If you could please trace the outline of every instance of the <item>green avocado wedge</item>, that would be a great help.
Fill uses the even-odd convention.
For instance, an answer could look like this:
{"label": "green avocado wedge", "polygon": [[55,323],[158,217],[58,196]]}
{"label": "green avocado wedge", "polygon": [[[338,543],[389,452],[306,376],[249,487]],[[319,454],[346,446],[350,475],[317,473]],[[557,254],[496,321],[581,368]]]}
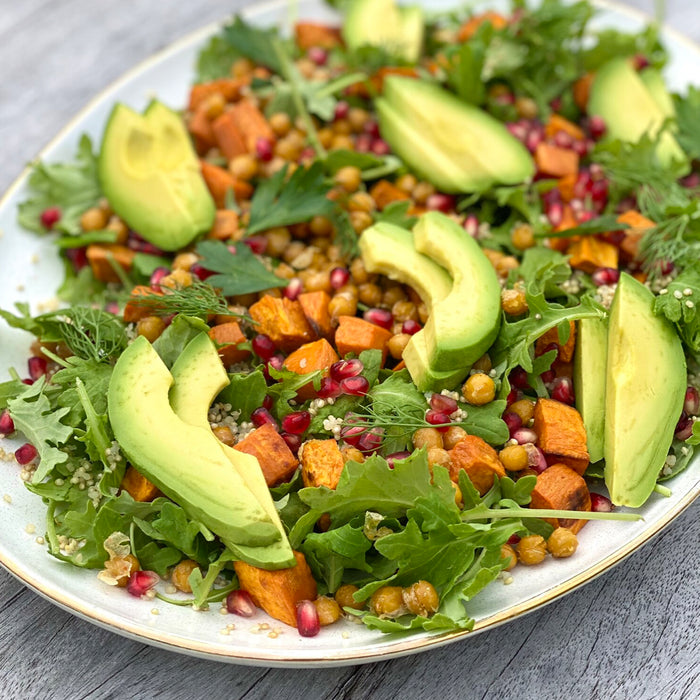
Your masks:
{"label": "green avocado wedge", "polygon": [[[176,415],[186,423],[210,431],[207,412],[218,393],[230,383],[213,342],[206,334],[202,333],[191,340],[174,364],[171,371],[175,382],[170,391],[170,403]],[[257,547],[238,544],[229,548],[240,559],[256,567],[267,569],[289,568],[296,565],[296,561],[258,462],[254,456],[236,450],[216,440],[223,453],[230,463],[232,469],[236,470],[277,528],[280,534],[280,540],[268,545]]]}
{"label": "green avocado wedge", "polygon": [[215,205],[201,175],[199,162],[181,117],[160,102],[153,100],[142,116],[119,102],[113,109],[104,132],[98,163],[98,176],[103,190],[112,208],[131,228],[148,241],[166,251],[178,250],[190,244],[197,236],[211,229],[215,215]]}
{"label": "green avocado wedge", "polygon": [[278,528],[225,456],[211,431],[185,423],[173,412],[169,400],[169,391],[173,383],[172,375],[145,337],[138,337],[120,356],[114,368],[108,391],[108,414],[115,437],[124,453],[133,466],[157,486],[161,491],[184,509],[188,516],[201,522],[221,538],[226,547],[267,545],[281,539]]}
{"label": "green avocado wedge", "polygon": [[680,340],[671,324],[665,318],[653,315],[653,293],[628,274],[622,272],[611,308],[609,320],[605,412],[605,479],[613,504],[638,508],[647,500],[653,490],[671,444],[675,428],[683,406],[687,381],[685,357]]}

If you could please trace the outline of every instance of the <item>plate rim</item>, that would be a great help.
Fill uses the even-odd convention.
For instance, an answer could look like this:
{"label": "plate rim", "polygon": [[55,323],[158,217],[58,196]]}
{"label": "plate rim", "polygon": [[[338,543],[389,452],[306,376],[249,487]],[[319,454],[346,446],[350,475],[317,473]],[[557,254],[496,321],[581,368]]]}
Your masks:
{"label": "plate rim", "polygon": [[[148,628],[137,622],[112,620],[100,610],[63,592],[53,584],[40,582],[31,569],[23,567],[21,562],[0,553],[0,565],[18,580],[39,595],[67,612],[116,634],[167,650],[216,661],[255,666],[280,667],[326,667],[362,663],[373,663],[432,648],[437,648],[505,623],[554,602],[609,570],[654,538],[693,503],[700,495],[700,476],[682,499],[649,529],[640,534],[618,550],[566,581],[546,589],[534,597],[476,621],[472,630],[458,630],[427,636],[405,635],[387,647],[338,650],[317,658],[288,652],[284,655],[251,648],[245,653],[214,646],[194,640],[181,640],[167,632]],[[185,34],[131,67],[89,99],[25,166],[0,197],[0,209],[4,208],[17,190],[25,183],[33,165],[72,133],[86,114],[108,94],[137,76],[146,69],[187,46],[210,36],[221,27],[226,17]],[[613,11],[647,23],[654,20],[647,12],[611,0],[590,0],[598,8]],[[268,0],[260,3],[246,5],[238,13],[244,17],[250,17],[287,6],[287,0]],[[660,27],[661,32],[692,51],[700,60],[700,44],[664,23]]]}

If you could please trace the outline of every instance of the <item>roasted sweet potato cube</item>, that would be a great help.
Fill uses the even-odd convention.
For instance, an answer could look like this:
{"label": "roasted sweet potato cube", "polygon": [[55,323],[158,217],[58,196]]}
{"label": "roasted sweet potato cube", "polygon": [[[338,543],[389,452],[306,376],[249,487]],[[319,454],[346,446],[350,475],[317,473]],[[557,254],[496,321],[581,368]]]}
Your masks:
{"label": "roasted sweet potato cube", "polygon": [[358,355],[363,351],[370,349],[379,349],[382,353],[382,365],[386,361],[388,350],[388,342],[392,336],[391,332],[381,327],[359,318],[348,316],[340,316],[338,327],[335,334],[335,342],[339,355],[344,358],[349,352]]}
{"label": "roasted sweet potato cube", "polygon": [[557,361],[564,363],[571,362],[574,354],[576,341],[576,323],[570,320],[569,324],[570,332],[566,343],[562,344],[559,341],[559,336],[557,327],[551,329],[538,338],[535,345],[536,355],[544,354],[549,346],[553,344],[557,346],[558,350]]}
{"label": "roasted sweet potato cube", "polygon": [[329,309],[330,297],[326,291],[321,291],[302,293],[298,298],[308,322],[315,333],[318,337],[331,338],[333,331]]}
{"label": "roasted sweet potato cube", "polygon": [[240,588],[248,592],[256,606],[260,607],[271,617],[293,627],[297,627],[296,614],[297,604],[303,600],[314,600],[317,596],[316,583],[303,554],[295,550],[294,555],[297,561],[296,566],[284,569],[269,571],[238,561],[234,563],[235,572],[239,580]]}
{"label": "roasted sweet potato cube", "polygon": [[563,463],[579,474],[583,474],[589,462],[586,432],[581,416],[575,408],[555,400],[539,398],[535,407],[533,428],[538,437],[537,444],[544,453],[549,462],[554,461]]}
{"label": "roasted sweet potato cube", "polygon": [[491,24],[496,31],[505,28],[509,21],[502,15],[494,11],[489,10],[472,17],[462,24],[458,32],[457,41],[464,42],[469,40],[474,36],[481,25],[487,22]]}
{"label": "roasted sweet potato cube", "polygon": [[453,482],[458,483],[460,471],[464,469],[480,495],[484,495],[492,486],[496,476],[501,477],[505,476],[505,470],[495,450],[481,438],[471,435],[467,435],[454,446],[449,452],[451,458],[450,475]]}
{"label": "roasted sweet potato cube", "polygon": [[575,151],[559,147],[542,141],[537,147],[535,153],[535,163],[540,174],[558,178],[577,173],[579,164],[579,156]]}
{"label": "roasted sweet potato cube", "polygon": [[188,129],[195,141],[196,149],[199,154],[204,154],[216,144],[216,138],[213,131],[211,123],[207,115],[205,106],[200,106],[191,116],[188,122]]}
{"label": "roasted sweet potato cube", "polygon": [[311,440],[303,444],[301,455],[302,478],[305,486],[310,487],[325,486],[330,489],[335,489],[338,484],[345,462],[336,440],[332,439],[324,440]]}
{"label": "roasted sweet potato cube", "polygon": [[594,78],[594,74],[590,72],[586,73],[573,84],[573,97],[576,104],[582,112],[586,112],[591,88]]}
{"label": "roasted sweet potato cube", "polygon": [[[555,232],[561,232],[578,226],[578,221],[570,204],[565,203],[563,207],[563,212],[562,219],[559,225],[555,227]],[[578,239],[575,237],[552,237],[547,239],[550,247],[561,252],[565,252],[573,241]]]}
{"label": "roasted sweet potato cube", "polygon": [[147,316],[150,316],[157,312],[159,306],[157,301],[151,299],[147,300],[142,297],[146,296],[161,295],[163,292],[156,291],[151,287],[147,285],[138,285],[131,290],[129,301],[126,303],[123,314],[123,319],[125,323],[133,323]]}
{"label": "roasted sweet potato cube", "polygon": [[[339,360],[338,355],[328,341],[323,338],[322,339],[303,345],[287,357],[284,363],[285,368],[298,374],[306,374],[319,370],[324,370],[324,376],[332,364]],[[298,389],[297,396],[304,400],[312,399],[316,396],[316,392],[311,382]]]}
{"label": "roasted sweet potato cube", "polygon": [[257,458],[268,486],[274,486],[291,478],[298,465],[298,460],[290,450],[286,443],[272,425],[266,424],[255,430],[245,438],[235,445],[234,449],[250,454]]}
{"label": "roasted sweet potato cube", "polygon": [[617,268],[619,260],[619,250],[615,245],[592,236],[584,236],[577,240],[572,242],[566,251],[570,256],[569,264],[574,268],[582,270],[589,273],[593,273],[597,268]]}
{"label": "roasted sweet potato cube", "polygon": [[548,137],[553,138],[559,131],[563,131],[574,139],[579,140],[585,139],[585,134],[578,126],[560,115],[552,112],[545,127],[545,132]]}
{"label": "roasted sweet potato cube", "polygon": [[240,237],[239,216],[236,211],[227,209],[220,209],[216,211],[214,224],[207,237],[218,240],[236,240]]}
{"label": "roasted sweet potato cube", "polygon": [[255,323],[258,332],[268,335],[279,349],[285,352],[291,352],[302,345],[315,339],[315,335],[305,316],[301,303],[297,300],[293,301],[283,297],[279,299],[267,294],[249,308],[249,312]]}
{"label": "roasted sweet potato cube", "polygon": [[246,360],[250,355],[250,350],[237,347],[241,344],[247,342],[247,338],[243,333],[238,322],[234,321],[228,321],[211,328],[208,334],[217,346],[218,352],[223,364],[227,368],[236,363]]}
{"label": "roasted sweet potato cube", "polygon": [[341,36],[339,28],[323,24],[306,21],[301,21],[296,23],[294,28],[295,34],[295,39],[298,47],[304,51],[314,47],[318,47],[326,49],[331,49],[341,44]]}
{"label": "roasted sweet potato cube", "polygon": [[568,203],[575,197],[575,186],[578,180],[578,174],[570,174],[558,179],[557,188],[559,190],[562,200]]}
{"label": "roasted sweet potato cube", "polygon": [[233,175],[223,168],[213,165],[202,160],[200,162],[202,175],[218,209],[223,209],[226,204],[227,192],[231,191],[235,199],[238,201],[249,198],[252,194],[253,188],[249,183],[236,179]]}
{"label": "roasted sweet potato cube", "polygon": [[130,465],[127,469],[120,485],[121,490],[128,492],[136,502],[150,502],[160,495],[159,489],[143,475]]}
{"label": "roasted sweet potato cube", "polygon": [[[591,511],[590,493],[583,477],[571,468],[560,462],[552,465],[537,476],[537,483],[532,492],[530,507],[540,509]],[[546,520],[554,527],[566,527],[576,534],[587,521],[575,519],[559,519],[554,518]]]}
{"label": "roasted sweet potato cube", "polygon": [[639,243],[645,232],[656,225],[653,221],[647,218],[640,213],[634,210],[628,210],[618,216],[617,220],[621,223],[627,224],[630,227],[624,230],[624,238],[620,245],[620,249],[631,259],[636,259],[639,253]]}
{"label": "roasted sweet potato cube", "polygon": [[228,113],[232,121],[238,129],[246,148],[249,153],[254,153],[256,149],[256,143],[258,139],[264,139],[271,142],[275,142],[275,134],[264,115],[250,99],[242,99],[234,104]]}
{"label": "roasted sweet potato cube", "polygon": [[409,199],[409,194],[397,187],[392,183],[387,180],[380,180],[370,189],[370,194],[376,203],[377,207],[381,210],[393,202],[397,201],[401,201]]}
{"label": "roasted sweet potato cube", "polygon": [[89,245],[86,252],[87,258],[92,270],[94,277],[101,282],[120,282],[120,278],[114,266],[120,267],[126,272],[130,271],[136,252],[125,246],[117,244],[94,244]]}
{"label": "roasted sweet potato cube", "polygon": [[244,137],[237,125],[232,112],[225,112],[215,119],[211,125],[212,131],[216,144],[223,155],[230,160],[239,155],[248,153],[246,142]]}
{"label": "roasted sweet potato cube", "polygon": [[203,83],[193,85],[190,92],[189,106],[189,110],[193,111],[205,103],[212,95],[217,94],[221,95],[225,101],[230,102],[235,100],[240,96],[241,88],[250,82],[249,77],[242,77],[240,78],[223,78]]}

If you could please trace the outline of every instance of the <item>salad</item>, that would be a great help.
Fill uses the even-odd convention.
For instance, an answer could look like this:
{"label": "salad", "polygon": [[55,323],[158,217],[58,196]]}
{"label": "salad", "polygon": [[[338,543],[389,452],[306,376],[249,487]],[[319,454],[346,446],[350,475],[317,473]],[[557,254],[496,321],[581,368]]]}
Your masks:
{"label": "salad", "polygon": [[27,368],[0,384],[0,435],[22,434],[27,442],[8,457],[26,486],[45,502],[48,553],[131,595],[250,617],[259,608],[308,637],[346,617],[383,632],[470,630],[470,599],[497,579],[507,583],[515,566],[556,566],[554,559],[575,556],[578,532],[591,520],[638,520],[637,507],[669,491],[665,482],[687,467],[700,440],[700,360],[699,89],[671,95],[662,78],[666,55],[654,25],[637,35],[586,30],[595,10],[589,3],[546,0],[535,9],[516,1],[508,14],[462,10],[437,15],[386,0],[344,2],[342,26],[296,21],[291,34],[252,26],[237,16],[202,48],[187,105],[166,106],[156,99],[141,113],[117,103],[98,145],[84,135],[73,163],[34,163],[18,222],[25,228],[53,238],[66,265],[60,308],[34,316],[26,303],[0,312],[4,321],[35,336]]}

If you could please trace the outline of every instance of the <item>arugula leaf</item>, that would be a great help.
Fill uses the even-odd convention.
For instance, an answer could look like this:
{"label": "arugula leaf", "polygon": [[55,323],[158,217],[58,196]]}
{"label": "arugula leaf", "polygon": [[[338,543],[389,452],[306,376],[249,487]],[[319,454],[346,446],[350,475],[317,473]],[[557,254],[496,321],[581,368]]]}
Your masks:
{"label": "arugula leaf", "polygon": [[200,52],[197,58],[195,82],[200,83],[207,82],[230,76],[233,63],[242,55],[225,35],[217,35],[212,37]]}
{"label": "arugula leaf", "polygon": [[375,223],[383,222],[393,224],[410,230],[418,220],[416,216],[407,214],[411,206],[411,200],[404,201],[396,201],[391,203],[379,212],[375,213],[374,218]]}
{"label": "arugula leaf", "polygon": [[201,256],[200,264],[206,269],[218,273],[208,278],[208,283],[217,288],[226,296],[232,296],[260,291],[274,287],[286,286],[287,282],[271,272],[259,258],[253,254],[249,247],[243,243],[239,243],[232,249],[220,241],[207,240],[199,243],[196,248],[196,252]]}
{"label": "arugula leaf", "polygon": [[263,29],[246,22],[240,16],[236,16],[233,21],[224,27],[222,37],[232,49],[256,63],[266,66],[276,73],[281,73],[281,65],[275,47],[275,42],[279,41],[277,30],[273,28],[269,29]]}
{"label": "arugula leaf", "polygon": [[102,194],[97,175],[97,158],[93,151],[90,138],[84,134],[80,139],[74,162],[49,164],[41,162],[34,163],[28,182],[31,197],[18,205],[18,223],[25,229],[39,233],[45,233],[47,229],[42,224],[40,218],[43,211],[50,207],[58,207],[61,212],[61,219],[53,226],[54,230],[71,235],[81,234],[80,217],[87,209],[97,204]]}
{"label": "arugula leaf", "polygon": [[583,63],[586,71],[594,72],[607,62],[618,57],[630,57],[638,55],[644,56],[654,68],[661,68],[667,62],[667,54],[660,41],[658,26],[651,24],[639,33],[629,34],[613,29],[605,29],[595,33],[597,43],[583,53]]}
{"label": "arugula leaf", "polygon": [[700,272],[697,268],[688,267],[679,274],[667,287],[664,294],[655,297],[653,309],[656,315],[664,316],[675,325],[681,338],[691,352],[696,354],[700,353]]}
{"label": "arugula leaf", "polygon": [[486,59],[487,47],[493,36],[494,28],[489,22],[485,22],[479,28],[476,33],[469,41],[457,46],[455,51],[447,54],[451,64],[447,70],[447,82],[451,89],[464,101],[478,106],[484,103],[486,95],[486,85],[482,77]]}
{"label": "arugula leaf", "polygon": [[700,112],[700,88],[690,85],[686,97],[674,96],[674,104],[676,112],[676,119],[678,130],[675,135],[678,142],[690,159],[700,159],[700,125],[697,117]]}
{"label": "arugula leaf", "polygon": [[6,408],[8,400],[18,396],[24,389],[26,385],[24,385],[20,379],[12,379],[2,383],[0,383],[0,409]]}
{"label": "arugula leaf", "polygon": [[275,382],[267,388],[267,393],[274,401],[273,411],[278,420],[282,420],[285,416],[297,409],[290,405],[289,401],[295,399],[299,389],[310,383],[318,390],[322,377],[322,370],[317,370],[309,373],[301,374],[285,369],[277,370],[273,367],[267,368]]}
{"label": "arugula leaf", "polygon": [[366,153],[342,149],[337,149],[330,152],[324,160],[323,165],[325,170],[328,174],[332,175],[342,168],[349,166],[357,167],[361,170],[378,167],[385,161],[382,158],[370,153]]}
{"label": "arugula leaf", "polygon": [[65,360],[66,366],[56,372],[51,379],[51,384],[62,389],[56,400],[58,406],[69,409],[64,418],[64,422],[72,426],[77,427],[85,420],[86,414],[84,406],[85,400],[81,401],[76,383],[81,377],[89,377],[89,381],[84,386],[88,401],[97,414],[102,415],[107,412],[107,395],[109,384],[113,369],[112,365],[92,360],[86,360],[76,357],[70,357]]}
{"label": "arugula leaf", "polygon": [[102,305],[108,297],[106,284],[96,280],[89,265],[76,272],[71,262],[67,258],[64,262],[64,279],[56,294],[59,300],[71,305],[90,303],[98,305]]}
{"label": "arugula leaf", "polygon": [[231,411],[240,411],[239,421],[249,421],[252,411],[262,405],[268,388],[262,370],[256,370],[249,373],[237,373],[229,374],[230,384],[222,390],[217,400],[221,402],[231,404]]}
{"label": "arugula leaf", "polygon": [[[326,197],[331,188],[325,181],[322,163],[314,162],[310,167],[298,167],[287,181],[286,166],[258,186],[251,202],[250,219],[247,229],[249,235],[272,228],[305,222],[316,216],[330,216],[336,205]],[[203,267],[210,269],[207,265],[202,262]],[[211,284],[217,284],[210,279]]]}
{"label": "arugula leaf", "polygon": [[168,570],[182,559],[182,553],[177,549],[168,545],[162,546],[151,540],[147,540],[143,546],[136,546],[134,554],[136,555],[143,570],[150,570],[154,571],[163,578],[167,577]]}

